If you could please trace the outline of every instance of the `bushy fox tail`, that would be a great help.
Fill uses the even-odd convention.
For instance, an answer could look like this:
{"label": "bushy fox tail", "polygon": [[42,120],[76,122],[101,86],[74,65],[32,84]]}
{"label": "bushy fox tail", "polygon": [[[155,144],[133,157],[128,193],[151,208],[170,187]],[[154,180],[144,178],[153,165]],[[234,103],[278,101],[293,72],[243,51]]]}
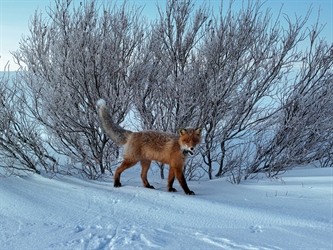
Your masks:
{"label": "bushy fox tail", "polygon": [[101,124],[104,131],[110,138],[114,142],[119,145],[124,145],[127,141],[127,139],[128,135],[132,133],[131,131],[125,129],[114,123],[107,109],[105,100],[101,99],[97,102],[98,113]]}

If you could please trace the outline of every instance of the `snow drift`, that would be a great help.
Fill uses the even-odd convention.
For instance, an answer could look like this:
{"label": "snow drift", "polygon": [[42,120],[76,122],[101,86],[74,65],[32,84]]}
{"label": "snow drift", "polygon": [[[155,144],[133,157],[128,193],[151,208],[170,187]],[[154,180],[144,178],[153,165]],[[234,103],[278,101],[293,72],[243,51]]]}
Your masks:
{"label": "snow drift", "polygon": [[233,185],[223,179],[208,181],[189,182],[189,186],[196,192],[196,196],[186,196],[182,192],[170,193],[165,191],[165,180],[162,181],[150,171],[152,181],[157,190],[142,188],[139,173],[140,168],[134,168],[123,173],[123,187],[115,189],[111,180],[97,181],[87,181],[72,177],[65,177],[50,179],[44,178],[38,175],[4,178],[0,180],[0,243],[1,249],[212,249],[332,249],[333,221],[333,169],[295,169],[285,174],[282,181],[273,181],[265,179],[246,181],[239,185]]}

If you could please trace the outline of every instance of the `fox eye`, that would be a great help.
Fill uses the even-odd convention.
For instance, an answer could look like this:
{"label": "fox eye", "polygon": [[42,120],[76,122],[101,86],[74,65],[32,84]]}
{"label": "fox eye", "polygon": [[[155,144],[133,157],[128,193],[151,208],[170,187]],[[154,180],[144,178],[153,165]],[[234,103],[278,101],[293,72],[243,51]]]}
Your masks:
{"label": "fox eye", "polygon": [[185,143],[189,143],[191,141],[189,139],[185,139],[184,141]]}

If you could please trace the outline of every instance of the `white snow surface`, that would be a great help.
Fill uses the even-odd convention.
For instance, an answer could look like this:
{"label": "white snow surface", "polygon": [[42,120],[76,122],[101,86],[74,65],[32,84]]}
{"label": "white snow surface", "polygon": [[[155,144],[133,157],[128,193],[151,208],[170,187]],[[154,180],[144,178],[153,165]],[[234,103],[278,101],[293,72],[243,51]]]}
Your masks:
{"label": "white snow surface", "polygon": [[181,190],[179,184],[175,180],[176,193],[166,192],[166,180],[161,180],[156,170],[149,172],[150,183],[155,186],[155,190],[143,188],[139,177],[140,166],[124,172],[122,176],[123,187],[114,189],[112,178],[101,181],[89,181],[74,177],[57,177],[50,179],[38,175],[30,174],[19,177],[0,178],[0,249],[35,249],[198,249],[333,249],[333,168],[298,168],[285,173],[279,182],[265,178],[245,181],[239,185],[233,185],[224,178],[212,180],[191,181],[187,184],[197,195],[188,197]]}

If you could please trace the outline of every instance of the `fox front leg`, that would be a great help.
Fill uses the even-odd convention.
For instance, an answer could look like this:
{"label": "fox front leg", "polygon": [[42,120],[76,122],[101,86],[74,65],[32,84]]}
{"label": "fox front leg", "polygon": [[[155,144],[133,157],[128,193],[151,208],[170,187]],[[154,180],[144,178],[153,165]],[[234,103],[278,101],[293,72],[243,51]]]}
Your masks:
{"label": "fox front leg", "polygon": [[178,191],[174,188],[173,187],[174,180],[175,178],[175,174],[172,168],[170,167],[169,171],[168,180],[167,191],[172,192],[176,192]]}
{"label": "fox front leg", "polygon": [[173,170],[175,171],[175,175],[180,184],[183,189],[185,193],[185,194],[190,195],[195,195],[195,193],[189,189],[185,178],[182,170],[180,168],[180,170],[178,169]]}

